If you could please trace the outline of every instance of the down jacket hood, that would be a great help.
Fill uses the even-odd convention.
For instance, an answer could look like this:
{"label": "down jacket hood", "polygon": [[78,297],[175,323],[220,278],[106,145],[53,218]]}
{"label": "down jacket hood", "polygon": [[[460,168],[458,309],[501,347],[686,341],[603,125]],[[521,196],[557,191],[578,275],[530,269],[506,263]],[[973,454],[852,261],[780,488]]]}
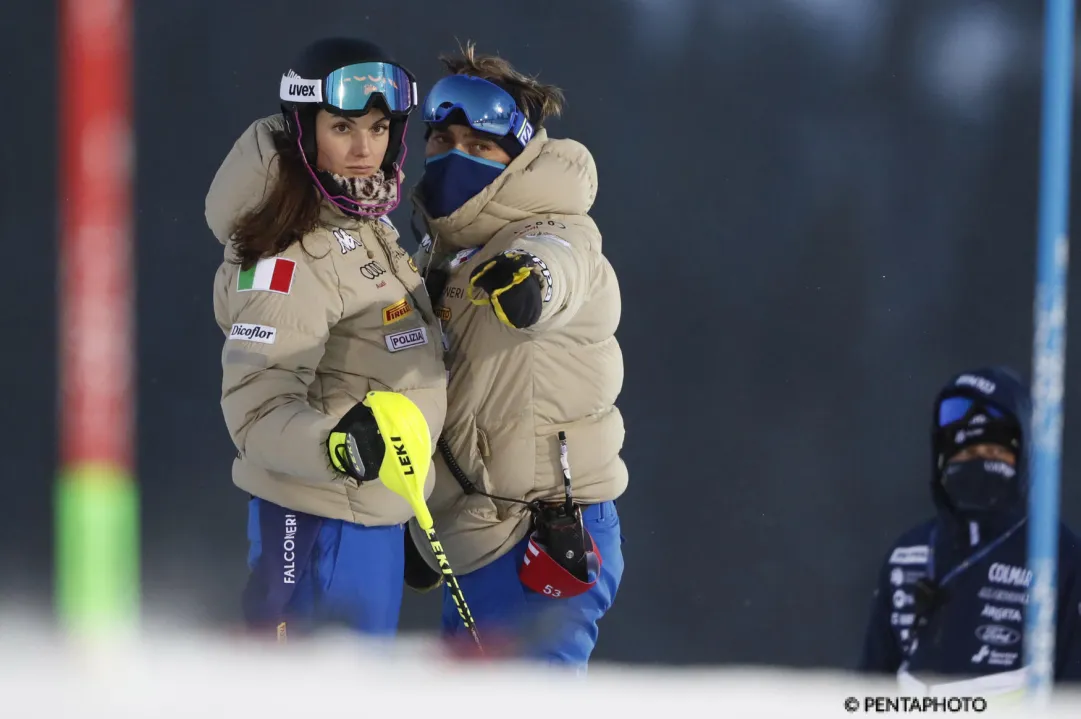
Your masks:
{"label": "down jacket hood", "polygon": [[[1031,437],[1032,410],[1029,390],[1017,373],[1007,367],[986,367],[957,373],[941,390],[934,401],[931,432],[932,444],[932,469],[931,486],[934,502],[940,510],[949,508],[940,480],[941,464],[946,461],[937,420],[940,403],[950,397],[962,396],[992,405],[1008,414],[1020,429],[1021,441],[1016,456],[1016,474],[1014,480],[1019,483],[1020,497],[1026,502],[1030,478],[1028,465]],[[1018,507],[1017,511],[1024,512],[1026,507]]]}
{"label": "down jacket hood", "polygon": [[273,185],[277,175],[276,165],[273,161],[277,154],[272,135],[275,130],[285,130],[284,120],[279,114],[254,121],[236,141],[215,175],[205,200],[205,216],[209,227],[220,243],[227,246],[237,220],[246,213],[258,206]]}

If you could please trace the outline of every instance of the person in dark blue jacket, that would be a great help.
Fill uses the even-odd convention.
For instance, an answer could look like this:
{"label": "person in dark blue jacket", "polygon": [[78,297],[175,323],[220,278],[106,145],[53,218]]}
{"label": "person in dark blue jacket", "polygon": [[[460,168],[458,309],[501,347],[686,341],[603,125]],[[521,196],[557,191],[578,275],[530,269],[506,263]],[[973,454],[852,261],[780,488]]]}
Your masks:
{"label": "person in dark blue jacket", "polygon": [[[896,674],[901,687],[915,693],[929,692],[973,696],[998,695],[1023,691],[1025,676],[1023,649],[1024,617],[1033,573],[1027,568],[1028,457],[1031,416],[1029,390],[1016,374],[1007,368],[994,367],[964,372],[952,378],[935,400],[932,434],[933,467],[931,489],[937,516],[907,531],[894,543],[881,570],[859,668],[871,674]],[[1081,680],[1081,544],[1065,524],[1060,527],[1054,674],[1056,682]]]}

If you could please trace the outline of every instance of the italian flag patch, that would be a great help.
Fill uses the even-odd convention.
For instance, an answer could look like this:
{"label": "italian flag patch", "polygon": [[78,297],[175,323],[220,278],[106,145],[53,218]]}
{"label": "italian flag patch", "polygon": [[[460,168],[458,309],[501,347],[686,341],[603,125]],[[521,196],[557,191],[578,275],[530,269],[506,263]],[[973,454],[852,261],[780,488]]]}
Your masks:
{"label": "italian flag patch", "polygon": [[289,294],[292,286],[296,265],[294,260],[282,258],[268,258],[259,260],[255,266],[243,271],[238,275],[237,292],[257,290],[268,291],[283,294]]}

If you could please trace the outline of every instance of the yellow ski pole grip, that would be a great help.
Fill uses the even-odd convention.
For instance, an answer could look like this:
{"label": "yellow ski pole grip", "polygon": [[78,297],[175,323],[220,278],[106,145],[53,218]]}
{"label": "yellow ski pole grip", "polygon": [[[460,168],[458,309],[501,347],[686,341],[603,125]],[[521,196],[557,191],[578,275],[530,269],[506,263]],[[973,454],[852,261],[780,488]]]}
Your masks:
{"label": "yellow ski pole grip", "polygon": [[432,450],[430,432],[422,413],[411,400],[399,393],[370,391],[363,401],[372,411],[386,446],[383,461],[380,468],[379,478],[387,488],[404,498],[413,510],[420,528],[424,531],[465,626],[479,649],[481,644],[477,628],[460,587],[434,529],[434,522],[424,498],[423,490],[431,462]]}
{"label": "yellow ski pole grip", "polygon": [[405,499],[412,509],[422,529],[431,529],[434,523],[424,498],[424,487],[430,469],[432,452],[431,438],[427,423],[418,407],[406,396],[397,392],[381,391],[370,391],[363,401],[372,411],[386,447],[379,473],[380,481],[389,489]]}

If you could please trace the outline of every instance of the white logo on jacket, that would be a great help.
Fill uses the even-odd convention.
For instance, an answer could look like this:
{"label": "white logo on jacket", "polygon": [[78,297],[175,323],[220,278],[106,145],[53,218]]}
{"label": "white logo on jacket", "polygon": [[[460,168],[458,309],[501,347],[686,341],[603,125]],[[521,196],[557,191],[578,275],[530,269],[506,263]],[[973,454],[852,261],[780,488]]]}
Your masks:
{"label": "white logo on jacket", "polygon": [[285,536],[283,542],[283,583],[288,584],[296,584],[296,579],[295,572],[296,568],[295,543],[295,537],[297,530],[296,517],[292,514],[285,514]]}
{"label": "white logo on jacket", "polygon": [[900,564],[904,565],[913,564],[927,564],[929,554],[927,544],[907,547],[898,547],[894,549],[889,560],[889,564]]}
{"label": "white logo on jacket", "polygon": [[996,384],[985,378],[973,375],[966,374],[959,377],[955,382],[955,386],[967,386],[972,387],[985,394],[989,395],[994,393],[996,388]]}
{"label": "white logo on jacket", "polygon": [[248,341],[266,344],[275,344],[277,328],[255,324],[239,323],[233,324],[227,339],[232,340]]}
{"label": "white logo on jacket", "polygon": [[356,239],[340,228],[333,231],[333,235],[339,243],[341,249],[341,253],[345,254],[356,249],[358,245]]}
{"label": "white logo on jacket", "polygon": [[985,604],[981,613],[981,617],[989,618],[997,622],[1004,621],[1013,621],[1022,622],[1023,618],[1020,610],[1014,607],[1000,607],[988,604]]}
{"label": "white logo on jacket", "polygon": [[914,604],[914,599],[912,595],[899,589],[893,593],[893,604],[895,608],[900,609]]}
{"label": "white logo on jacket", "polygon": [[410,348],[427,344],[428,340],[425,327],[419,327],[417,328],[403,331],[385,336],[385,341],[388,348],[391,352],[395,352]]}
{"label": "white logo on jacket", "polygon": [[995,563],[990,566],[988,576],[988,580],[994,583],[1028,588],[1031,584],[1033,576],[1031,569],[1023,568],[999,563]]}
{"label": "white logo on jacket", "polygon": [[976,654],[971,657],[972,664],[981,664],[986,658],[989,665],[1002,666],[1011,666],[1016,660],[1018,656],[1018,652],[1002,652],[993,650],[985,643]]}
{"label": "white logo on jacket", "polygon": [[982,587],[978,593],[978,598],[989,601],[1004,603],[1028,604],[1028,595],[1024,592],[1019,592],[989,587]]}
{"label": "white logo on jacket", "polygon": [[469,261],[482,247],[478,246],[461,250],[455,254],[449,262],[449,268],[452,270]]}
{"label": "white logo on jacket", "polygon": [[553,280],[552,275],[548,267],[540,258],[533,255],[533,258],[540,269],[545,283],[545,294],[543,300],[546,303],[551,301],[553,294]]}
{"label": "white logo on jacket", "polygon": [[1002,646],[1009,646],[1017,643],[1021,640],[1022,636],[1019,630],[999,625],[981,625],[976,630],[975,635],[982,642],[989,645]]}
{"label": "white logo on jacket", "polygon": [[554,242],[570,249],[571,244],[558,236],[546,233],[536,232],[529,232],[521,236],[524,238]]}

